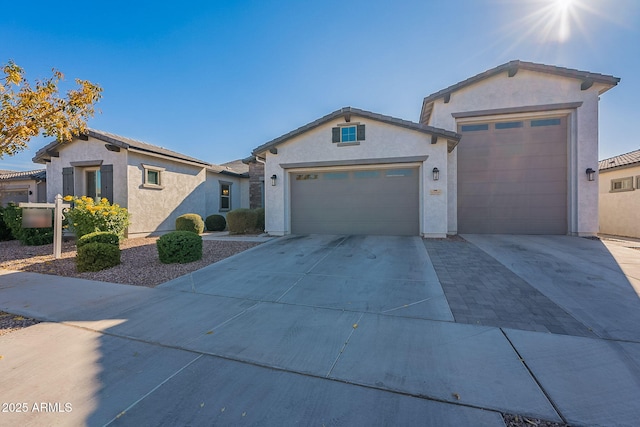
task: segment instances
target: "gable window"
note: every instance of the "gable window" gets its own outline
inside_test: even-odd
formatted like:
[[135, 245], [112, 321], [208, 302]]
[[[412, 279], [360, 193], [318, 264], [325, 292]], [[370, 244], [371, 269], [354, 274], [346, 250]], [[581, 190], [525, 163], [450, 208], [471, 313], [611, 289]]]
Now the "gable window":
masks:
[[624, 177], [626, 178], [612, 179], [611, 182], [611, 188], [610, 192], [616, 192], [633, 191], [633, 177]]
[[355, 142], [356, 140], [356, 126], [350, 126], [348, 127], [342, 127], [341, 130], [341, 142]]
[[229, 211], [231, 208], [231, 187], [232, 183], [226, 182], [220, 182], [220, 211]]
[[142, 164], [143, 170], [143, 187], [146, 188], [162, 189], [163, 188], [162, 176], [165, 169], [159, 167]]
[[365, 141], [365, 125], [356, 123], [348, 123], [346, 124], [341, 124], [337, 127], [332, 128], [332, 143], [357, 145], [361, 141]]

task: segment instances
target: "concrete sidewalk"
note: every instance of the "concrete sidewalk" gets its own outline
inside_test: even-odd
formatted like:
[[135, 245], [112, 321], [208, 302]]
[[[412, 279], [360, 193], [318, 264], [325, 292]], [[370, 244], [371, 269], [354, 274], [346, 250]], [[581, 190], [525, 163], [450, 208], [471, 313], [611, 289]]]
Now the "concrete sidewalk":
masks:
[[[640, 417], [640, 345], [634, 336], [639, 324], [608, 328], [609, 320], [583, 316], [595, 333], [591, 337], [563, 335], [491, 325], [456, 323], [433, 265], [420, 238], [296, 236], [275, 240], [155, 289], [25, 273], [0, 272], [0, 310], [50, 321], [0, 337], [0, 401], [26, 403], [27, 413], [0, 413], [0, 424], [52, 425], [197, 425], [204, 424], [473, 425], [504, 426], [500, 413], [512, 413], [577, 425], [634, 425]], [[608, 305], [631, 298], [620, 271], [611, 270], [611, 260], [602, 260], [601, 244], [580, 239], [496, 240], [470, 236], [475, 245], [530, 285], [559, 307], [591, 309], [592, 300], [568, 301], [570, 293], [546, 293], [553, 283], [566, 282], [569, 266], [581, 265], [585, 283], [615, 281]], [[632, 248], [614, 254], [634, 272], [638, 261]], [[532, 274], [532, 263], [555, 256], [555, 267]], [[638, 302], [629, 300], [618, 315], [623, 316]], [[506, 246], [519, 244], [522, 252], [502, 251]], [[585, 265], [574, 263], [580, 257], [595, 258]], [[33, 405], [44, 403], [47, 411], [35, 411]]]

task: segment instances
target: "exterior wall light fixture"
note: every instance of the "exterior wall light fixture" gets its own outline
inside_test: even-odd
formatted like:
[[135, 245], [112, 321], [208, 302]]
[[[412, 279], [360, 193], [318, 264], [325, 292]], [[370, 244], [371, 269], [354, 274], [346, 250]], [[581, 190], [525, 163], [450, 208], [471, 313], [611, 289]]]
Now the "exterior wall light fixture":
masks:
[[595, 177], [595, 171], [591, 168], [587, 168], [586, 170], [586, 174], [588, 178], [588, 181], [594, 181]]
[[272, 186], [276, 186], [276, 183], [277, 177], [274, 173], [271, 177], [271, 184]]
[[434, 167], [432, 171], [434, 181], [438, 181], [439, 179], [439, 169], [436, 167]]

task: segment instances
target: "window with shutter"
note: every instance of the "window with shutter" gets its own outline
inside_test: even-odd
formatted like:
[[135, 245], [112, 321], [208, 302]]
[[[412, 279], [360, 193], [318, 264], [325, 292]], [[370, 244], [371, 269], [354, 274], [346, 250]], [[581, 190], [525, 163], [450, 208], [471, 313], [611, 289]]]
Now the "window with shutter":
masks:
[[332, 143], [357, 144], [361, 141], [365, 141], [365, 124], [347, 124], [332, 128]]

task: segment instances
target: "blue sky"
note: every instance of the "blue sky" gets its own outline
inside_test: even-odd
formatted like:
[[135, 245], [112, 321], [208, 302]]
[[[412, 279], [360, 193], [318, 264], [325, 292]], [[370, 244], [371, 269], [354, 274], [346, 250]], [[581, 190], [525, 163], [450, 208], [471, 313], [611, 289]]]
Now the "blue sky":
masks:
[[[536, 62], [613, 75], [622, 78], [621, 83], [600, 98], [600, 159], [639, 149], [640, 141], [631, 136], [640, 117], [640, 0], [566, 0], [564, 16], [557, 0], [458, 0], [242, 1], [110, 1], [106, 2], [45, 1], [14, 2], [4, 6], [0, 19], [0, 64], [11, 59], [24, 68], [30, 81], [50, 76], [53, 67], [65, 73], [65, 85], [71, 86], [75, 78], [87, 79], [105, 88], [98, 113], [88, 126], [172, 149], [217, 164], [249, 156], [253, 148], [346, 105], [418, 122], [422, 97], [513, 59]], [[29, 151], [0, 160], [0, 169], [26, 170], [43, 167], [30, 163], [35, 151], [52, 140], [39, 137], [31, 141]]]

